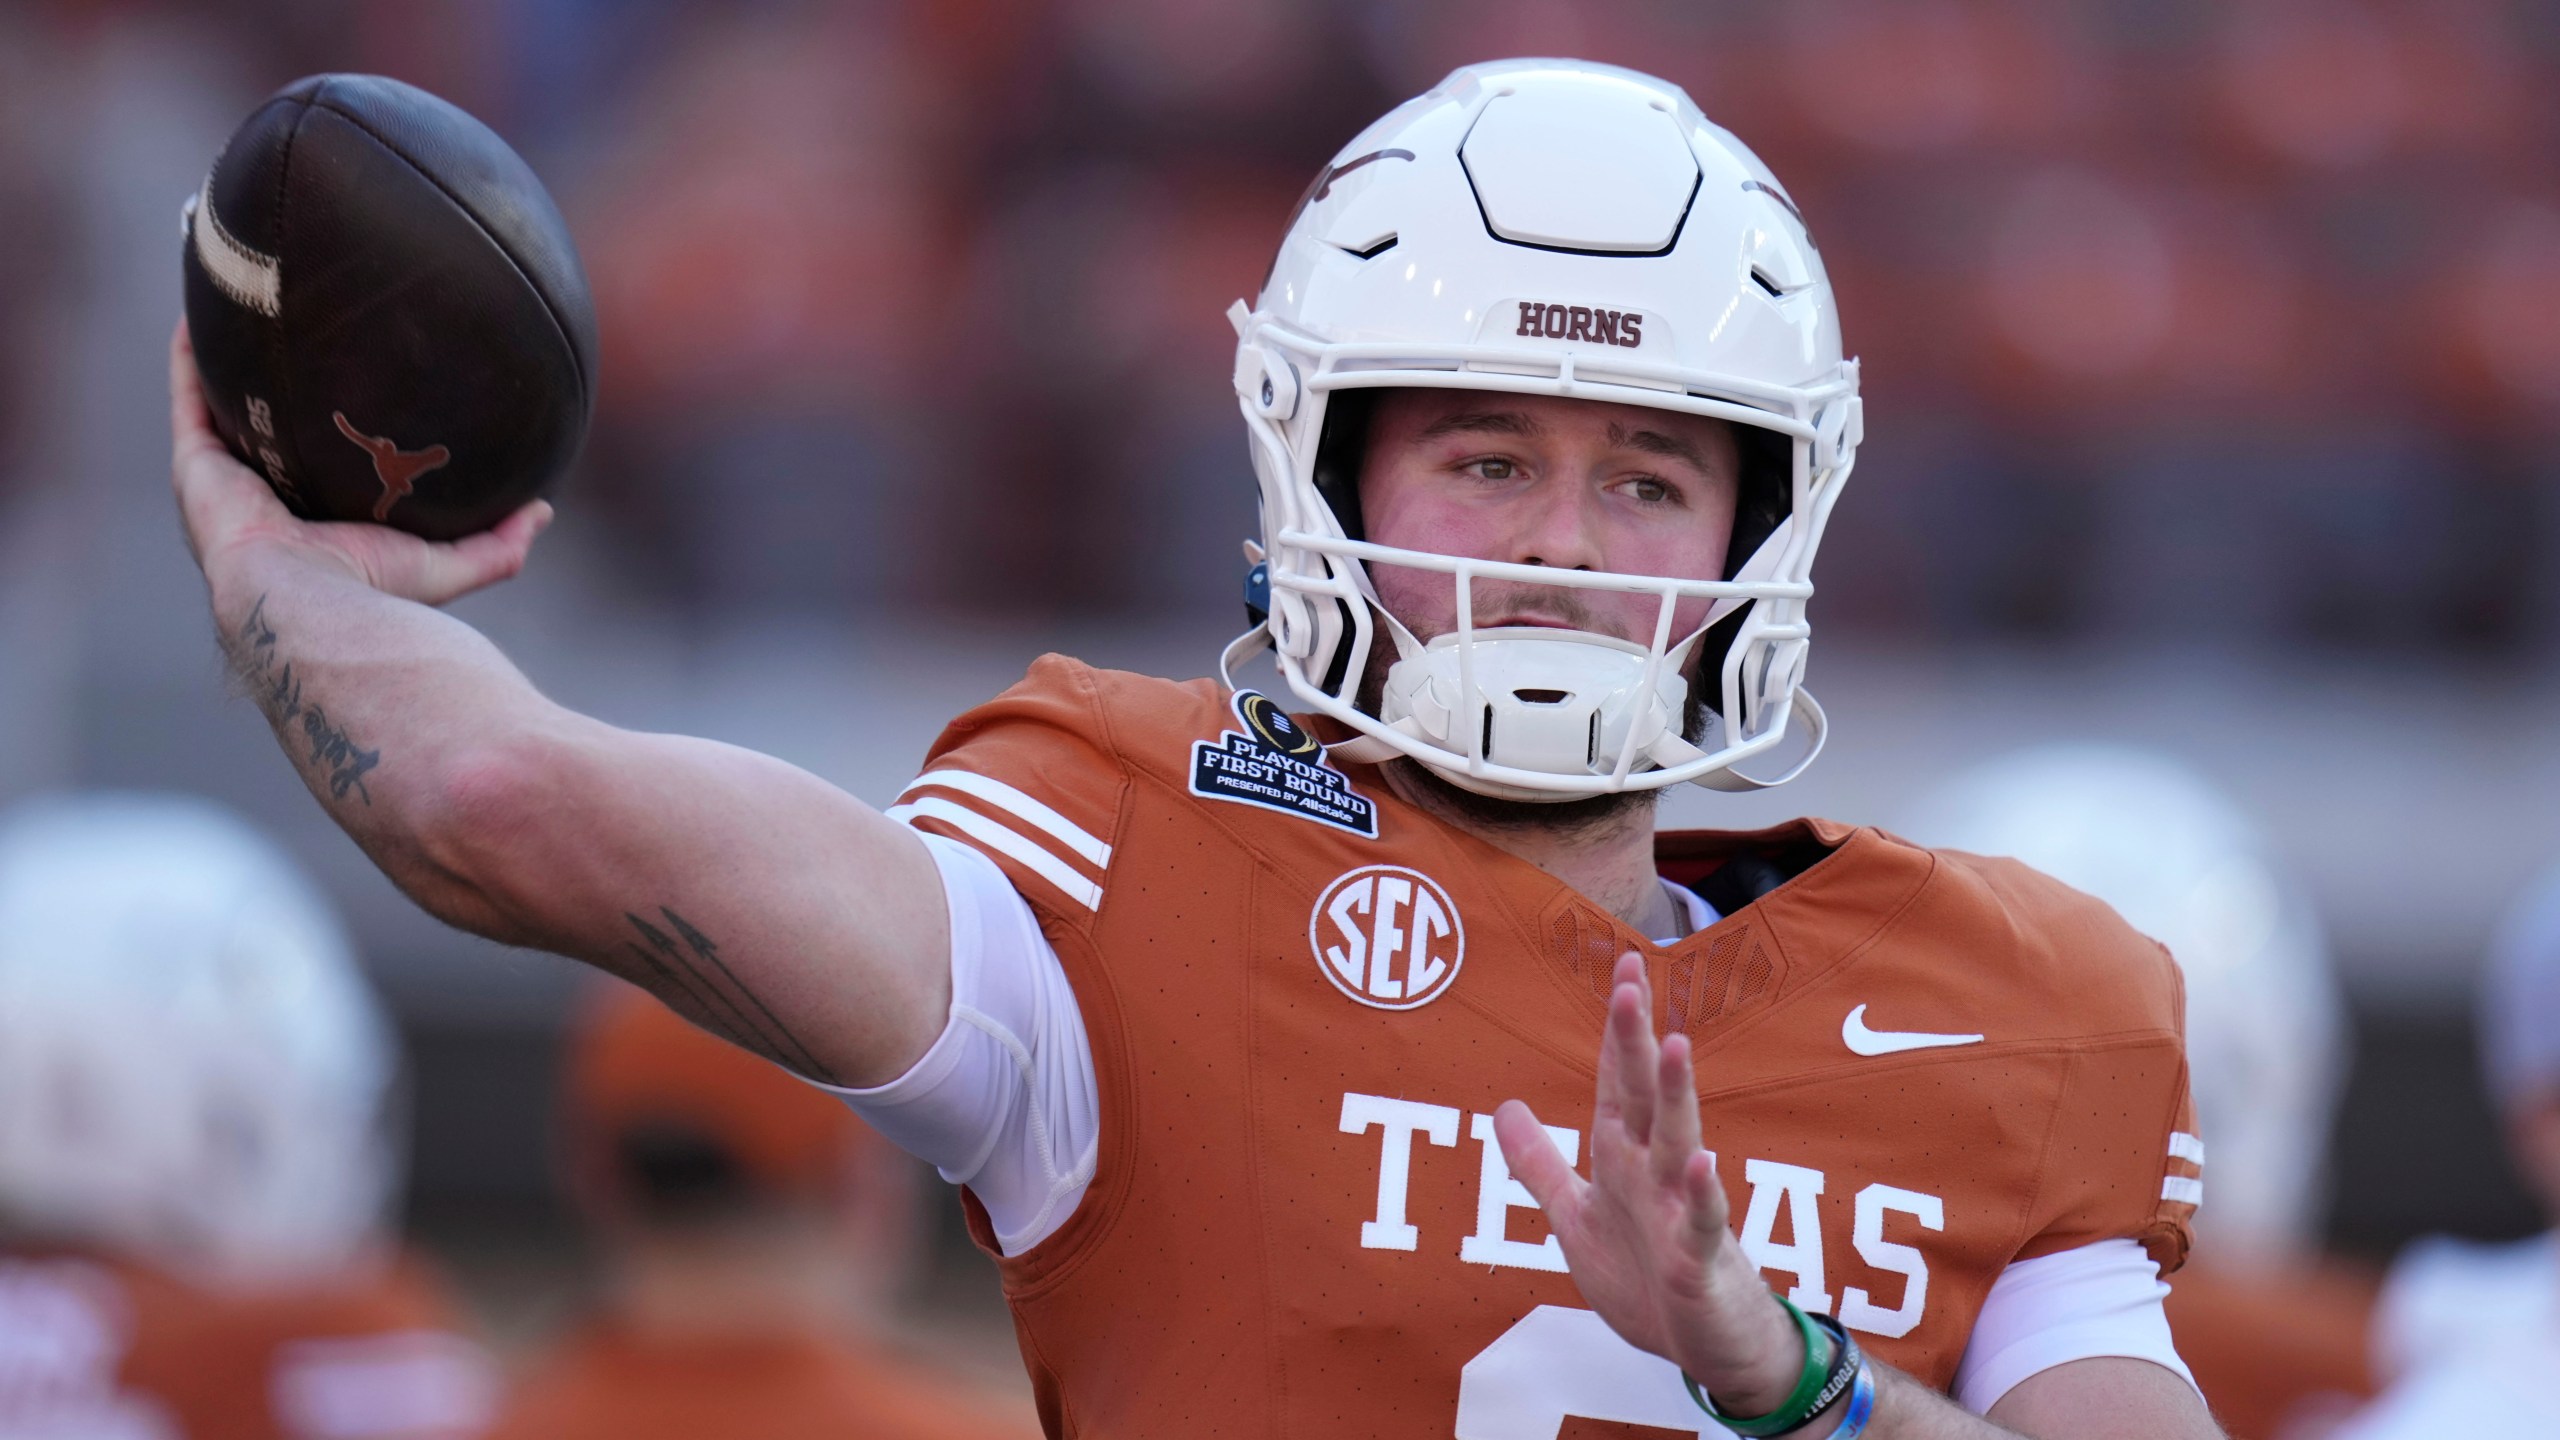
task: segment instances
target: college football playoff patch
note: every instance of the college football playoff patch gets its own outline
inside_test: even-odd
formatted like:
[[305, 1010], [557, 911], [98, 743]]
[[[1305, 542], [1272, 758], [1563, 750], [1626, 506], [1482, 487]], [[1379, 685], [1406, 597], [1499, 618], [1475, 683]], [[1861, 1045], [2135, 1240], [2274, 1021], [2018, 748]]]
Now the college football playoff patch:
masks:
[[1342, 773], [1325, 763], [1322, 744], [1267, 697], [1253, 691], [1237, 691], [1232, 706], [1244, 731], [1227, 731], [1216, 741], [1194, 741], [1189, 791], [1196, 796], [1242, 803], [1294, 814], [1367, 838], [1377, 838], [1375, 802], [1357, 792]]

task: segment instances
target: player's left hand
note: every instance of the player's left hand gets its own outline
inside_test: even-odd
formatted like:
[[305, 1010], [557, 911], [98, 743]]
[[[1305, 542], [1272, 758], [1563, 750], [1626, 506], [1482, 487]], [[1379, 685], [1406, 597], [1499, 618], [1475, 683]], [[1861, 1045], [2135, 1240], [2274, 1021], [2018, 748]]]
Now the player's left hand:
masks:
[[1602, 1042], [1590, 1136], [1590, 1180], [1575, 1173], [1523, 1101], [1508, 1100], [1494, 1112], [1497, 1135], [1510, 1169], [1540, 1204], [1585, 1300], [1627, 1342], [1678, 1364], [1732, 1414], [1761, 1414], [1780, 1405], [1803, 1371], [1803, 1341], [1729, 1230], [1729, 1210], [1712, 1155], [1701, 1147], [1699, 1109], [1687, 1037], [1675, 1033], [1657, 1042], [1651, 1024], [1648, 981], [1637, 953], [1619, 959]]

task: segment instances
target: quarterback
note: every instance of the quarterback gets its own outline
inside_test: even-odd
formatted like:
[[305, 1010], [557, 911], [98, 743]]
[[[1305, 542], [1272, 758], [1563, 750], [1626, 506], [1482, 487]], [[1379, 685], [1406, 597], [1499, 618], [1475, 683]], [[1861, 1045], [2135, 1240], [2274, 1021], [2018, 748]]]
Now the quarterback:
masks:
[[[1662, 787], [1756, 788], [1819, 746], [1822, 713], [1802, 691], [1812, 559], [1862, 440], [1861, 407], [1818, 249], [1778, 179], [1674, 86], [1625, 70], [1555, 60], [1466, 67], [1356, 137], [1308, 188], [1254, 305], [1237, 304], [1235, 384], [1261, 493], [1246, 633], [1211, 678], [1178, 683], [1042, 657], [1018, 686], [953, 722], [885, 814], [773, 759], [693, 738], [627, 733], [555, 706], [480, 636], [432, 607], [518, 571], [548, 508], [451, 545], [292, 518], [206, 429], [183, 331], [173, 347], [176, 489], [225, 648], [321, 803], [410, 896], [453, 925], [597, 963], [818, 1085], [961, 1186], [973, 1233], [998, 1257], [1046, 1427], [1057, 1436], [1334, 1435], [1530, 1440], [1605, 1434], [2212, 1437], [2161, 1313], [2201, 1189], [2172, 961], [2099, 904], [2012, 863], [1919, 848], [1877, 831], [1808, 820], [1757, 833], [1655, 833]], [[1232, 679], [1266, 648], [1280, 677], [1264, 694]]]

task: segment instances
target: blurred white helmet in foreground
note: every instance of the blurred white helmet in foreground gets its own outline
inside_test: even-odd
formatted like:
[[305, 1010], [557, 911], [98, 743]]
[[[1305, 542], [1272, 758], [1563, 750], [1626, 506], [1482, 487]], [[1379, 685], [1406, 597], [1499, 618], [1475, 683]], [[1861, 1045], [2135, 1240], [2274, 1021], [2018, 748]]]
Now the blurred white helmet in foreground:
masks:
[[361, 1251], [381, 1223], [396, 1164], [385, 1116], [395, 1061], [393, 1044], [335, 915], [281, 851], [245, 824], [205, 802], [142, 794], [43, 799], [0, 813], [0, 1232], [14, 1239], [82, 1243], [125, 1252], [216, 1279], [277, 1280], [341, 1264]]
[[2327, 1143], [2348, 1047], [2342, 1006], [2322, 931], [2306, 898], [2274, 866], [2256, 826], [2210, 782], [2176, 761], [2132, 748], [2066, 743], [2018, 752], [1960, 774], [1925, 797], [1909, 817], [1908, 834], [1926, 844], [2014, 858], [2107, 902], [2130, 924], [2167, 946], [2183, 968], [2187, 994], [2187, 1048], [2199, 1127], [2211, 1163], [2199, 1225], [2218, 1258], [2270, 1259], [2315, 1238]]

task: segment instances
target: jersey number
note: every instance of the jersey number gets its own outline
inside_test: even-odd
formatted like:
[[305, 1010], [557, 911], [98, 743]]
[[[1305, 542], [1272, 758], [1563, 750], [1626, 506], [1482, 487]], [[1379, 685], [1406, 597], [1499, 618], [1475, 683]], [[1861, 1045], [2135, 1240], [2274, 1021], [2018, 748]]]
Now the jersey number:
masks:
[[1689, 1397], [1677, 1366], [1629, 1345], [1592, 1310], [1541, 1304], [1512, 1326], [1462, 1367], [1455, 1440], [1556, 1440], [1567, 1417], [1611, 1421], [1697, 1434], [1704, 1440], [1716, 1440], [1728, 1433], [1706, 1417]]

